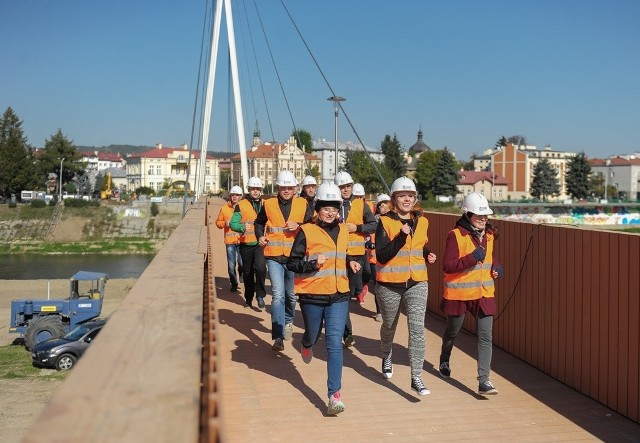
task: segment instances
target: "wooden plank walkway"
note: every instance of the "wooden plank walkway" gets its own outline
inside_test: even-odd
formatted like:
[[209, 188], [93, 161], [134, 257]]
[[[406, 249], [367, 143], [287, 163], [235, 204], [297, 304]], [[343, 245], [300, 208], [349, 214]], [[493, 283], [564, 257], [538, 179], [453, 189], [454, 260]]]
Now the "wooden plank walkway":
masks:
[[475, 336], [463, 333], [458, 337], [452, 358], [452, 379], [440, 379], [436, 368], [444, 323], [440, 317], [428, 313], [425, 320], [427, 343], [423, 378], [432, 395], [418, 397], [410, 388], [406, 317], [400, 319], [394, 347], [394, 374], [391, 380], [384, 379], [380, 373], [379, 326], [373, 319], [375, 309], [373, 295], [369, 294], [363, 306], [351, 302], [351, 314], [356, 340], [355, 347], [345, 351], [341, 394], [347, 411], [335, 417], [326, 416], [326, 353], [322, 338], [314, 349], [314, 360], [308, 365], [304, 364], [298, 351], [304, 323], [298, 307], [296, 315], [293, 342], [286, 342], [282, 354], [271, 351], [269, 300], [265, 312], [244, 308], [242, 292], [230, 293], [221, 230], [214, 240], [214, 261], [215, 285], [218, 299], [220, 375], [219, 391], [223, 442], [272, 442], [379, 441], [383, 442], [494, 441], [542, 442], [561, 441], [587, 441], [640, 442], [640, 425], [579, 393], [500, 349], [494, 348], [491, 380], [501, 393], [488, 399], [477, 395]]

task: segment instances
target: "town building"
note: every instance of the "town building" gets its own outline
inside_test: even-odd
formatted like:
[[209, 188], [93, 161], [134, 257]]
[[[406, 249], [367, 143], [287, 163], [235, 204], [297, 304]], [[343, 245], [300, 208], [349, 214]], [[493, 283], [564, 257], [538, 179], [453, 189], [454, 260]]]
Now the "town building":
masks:
[[[332, 182], [336, 172], [335, 167], [335, 156], [336, 150], [335, 141], [328, 141], [324, 139], [315, 139], [313, 142], [313, 153], [320, 161], [319, 171], [320, 175], [320, 182]], [[347, 152], [352, 151], [365, 151], [360, 143], [349, 141], [338, 143], [338, 170], [344, 170], [346, 161]], [[380, 162], [384, 162], [384, 155], [379, 151], [366, 146], [366, 150], [373, 160]]]
[[[292, 171], [299, 182], [307, 175], [319, 175], [314, 171], [319, 171], [321, 160], [315, 155], [305, 152], [297, 147], [295, 139], [292, 135], [285, 143], [267, 142], [262, 142], [258, 131], [254, 135], [251, 148], [246, 152], [249, 177], [255, 176], [261, 179], [265, 187], [265, 193], [273, 193], [278, 172], [282, 170]], [[232, 185], [242, 185], [241, 168], [241, 155], [237, 154], [231, 158], [231, 177]]]
[[603, 159], [594, 159], [590, 160], [592, 174], [599, 175], [603, 180], [603, 186], [608, 189], [607, 194], [604, 198], [608, 200], [614, 197], [609, 191], [613, 187], [620, 200], [640, 201], [640, 158], [633, 154], [629, 155], [624, 155]]
[[403, 156], [407, 164], [406, 172], [408, 177], [412, 179], [415, 179], [417, 164], [419, 158], [423, 153], [428, 152], [432, 150], [423, 140], [423, 133], [421, 128], [420, 128], [417, 135], [417, 140], [408, 150], [403, 152]]
[[491, 202], [497, 202], [507, 200], [508, 182], [506, 178], [491, 171], [459, 171], [460, 180], [458, 186], [459, 192], [456, 197], [456, 201], [462, 201], [466, 195], [472, 192], [477, 192], [485, 196]]
[[[166, 187], [172, 186], [184, 188], [188, 177], [188, 189], [195, 190], [198, 179], [197, 175], [200, 170], [200, 151], [192, 150], [190, 154], [186, 143], [179, 148], [171, 147], [164, 147], [159, 143], [155, 148], [127, 157], [126, 166], [127, 190], [132, 191], [140, 187], [148, 187], [157, 192]], [[205, 161], [205, 176], [203, 193], [216, 193], [220, 191], [218, 159], [207, 154]]]
[[546, 158], [558, 172], [557, 177], [560, 188], [559, 196], [551, 197], [550, 200], [563, 201], [568, 198], [566, 191], [566, 180], [567, 164], [570, 159], [576, 156], [576, 152], [554, 150], [549, 145], [539, 151], [535, 146], [506, 144], [508, 146], [488, 149], [483, 154], [491, 157], [490, 170], [503, 177], [508, 181], [508, 188], [506, 198], [513, 201], [532, 198], [530, 190], [534, 175], [533, 171], [538, 162]]

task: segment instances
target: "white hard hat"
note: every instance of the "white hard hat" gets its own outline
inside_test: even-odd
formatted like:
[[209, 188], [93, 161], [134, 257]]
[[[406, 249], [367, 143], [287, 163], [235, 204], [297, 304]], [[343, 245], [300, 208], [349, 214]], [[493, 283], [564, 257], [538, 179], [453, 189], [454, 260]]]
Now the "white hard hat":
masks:
[[392, 195], [396, 192], [404, 191], [409, 192], [417, 193], [416, 187], [414, 182], [410, 179], [406, 177], [400, 177], [394, 181], [392, 185], [390, 190]]
[[234, 186], [230, 189], [229, 194], [243, 195], [242, 189], [241, 187], [236, 185], [237, 186]]
[[379, 194], [376, 199], [376, 206], [383, 202], [391, 200], [389, 196], [386, 194]]
[[353, 186], [353, 190], [352, 192], [354, 196], [363, 196], [365, 195], [365, 191], [363, 185], [359, 183], [355, 183]]
[[305, 176], [302, 181], [302, 186], [309, 185], [317, 185], [317, 183], [316, 179], [312, 176]]
[[282, 170], [277, 174], [276, 184], [279, 186], [291, 186], [295, 187], [298, 183], [293, 172], [286, 170]]
[[476, 192], [472, 192], [465, 197], [462, 204], [462, 210], [465, 214], [469, 212], [478, 215], [489, 215], [494, 213], [490, 208], [487, 198], [483, 195]]
[[251, 177], [250, 177], [247, 184], [247, 187], [252, 188], [263, 188], [263, 184], [260, 178], [255, 176]]
[[340, 186], [348, 184], [354, 184], [353, 180], [351, 176], [348, 172], [344, 171], [340, 171], [335, 174], [334, 179], [334, 183], [338, 186]]
[[330, 183], [322, 183], [318, 188], [315, 199], [316, 203], [321, 202], [335, 202], [342, 203], [342, 198], [340, 190], [337, 185]]

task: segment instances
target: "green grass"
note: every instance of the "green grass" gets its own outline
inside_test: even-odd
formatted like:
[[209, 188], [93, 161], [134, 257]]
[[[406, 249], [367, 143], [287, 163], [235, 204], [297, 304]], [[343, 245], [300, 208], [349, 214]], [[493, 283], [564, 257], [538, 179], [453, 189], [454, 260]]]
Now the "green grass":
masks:
[[5, 346], [0, 346], [0, 379], [27, 379], [54, 380], [64, 380], [70, 371], [47, 371], [43, 374], [43, 370], [32, 365], [31, 353], [22, 345], [7, 345]]
[[628, 228], [618, 229], [615, 231], [619, 232], [634, 233], [640, 234], [640, 227], [636, 227], [632, 228]]
[[33, 240], [24, 242], [13, 242], [9, 244], [0, 244], [0, 254], [13, 254], [17, 253], [30, 254], [156, 254], [156, 241], [137, 238], [124, 238], [115, 240], [98, 240], [82, 242], [38, 242]]

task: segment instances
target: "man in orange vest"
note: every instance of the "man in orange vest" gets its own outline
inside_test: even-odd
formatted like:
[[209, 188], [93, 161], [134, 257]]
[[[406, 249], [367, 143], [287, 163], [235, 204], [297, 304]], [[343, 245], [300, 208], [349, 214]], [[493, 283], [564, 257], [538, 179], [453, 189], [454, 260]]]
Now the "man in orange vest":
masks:
[[[345, 325], [350, 296], [347, 272], [347, 254], [348, 234], [346, 225], [338, 222], [338, 214], [342, 201], [341, 193], [337, 186], [331, 183], [322, 183], [318, 189], [315, 208], [318, 215], [314, 223], [305, 223], [295, 238], [287, 264], [287, 268], [295, 273], [294, 283], [303, 316], [305, 328], [300, 350], [303, 361], [308, 364], [313, 360], [313, 348], [321, 334], [323, 322], [325, 327], [325, 345], [327, 353], [327, 378], [328, 400], [327, 411], [328, 415], [335, 415], [345, 410], [340, 393], [342, 377], [343, 356], [342, 337]], [[356, 261], [348, 264], [355, 267]]]
[[[375, 232], [377, 224], [377, 220], [363, 199], [353, 196], [353, 186], [354, 182], [350, 174], [344, 171], [339, 171], [334, 177], [334, 183], [339, 187], [343, 201], [340, 210], [340, 221], [346, 224], [349, 232], [348, 255], [350, 260], [356, 261], [359, 265], [355, 269], [349, 268], [348, 273], [351, 298], [355, 297], [363, 291], [363, 270], [367, 267], [365, 242], [367, 236]], [[345, 347], [349, 347], [355, 345], [350, 317], [348, 316], [343, 338]]]
[[284, 350], [284, 341], [292, 339], [296, 303], [293, 272], [286, 270], [286, 264], [294, 239], [302, 224], [311, 221], [313, 216], [313, 207], [304, 198], [295, 196], [297, 181], [292, 171], [284, 170], [278, 173], [276, 183], [278, 187], [278, 192], [277, 196], [267, 199], [264, 204], [255, 221], [255, 229], [259, 244], [263, 247], [272, 290], [272, 301], [271, 306], [273, 350], [277, 352]]
[[226, 247], [226, 251], [228, 266], [228, 273], [231, 286], [231, 292], [236, 292], [238, 288], [238, 278], [236, 272], [236, 261], [238, 264], [238, 270], [241, 283], [243, 279], [242, 275], [243, 273], [242, 257], [238, 255], [239, 253], [239, 241], [240, 235], [231, 229], [230, 222], [234, 211], [243, 194], [242, 189], [238, 186], [233, 186], [229, 192], [229, 201], [221, 208], [216, 221], [216, 226], [224, 231], [224, 240]]
[[231, 229], [240, 233], [239, 244], [239, 251], [243, 262], [245, 307], [251, 308], [255, 296], [257, 300], [258, 310], [262, 311], [265, 307], [264, 298], [266, 294], [265, 284], [266, 274], [266, 264], [262, 249], [258, 244], [254, 228], [254, 221], [264, 205], [261, 196], [263, 185], [259, 177], [250, 177], [247, 183], [248, 195], [238, 203], [232, 216], [230, 223]]
[[489, 380], [492, 352], [492, 338], [493, 320], [496, 310], [494, 279], [501, 278], [504, 271], [501, 265], [494, 258], [494, 241], [497, 236], [497, 231], [488, 221], [488, 215], [493, 213], [485, 196], [473, 191], [464, 198], [462, 206], [463, 216], [456, 222], [456, 226], [447, 236], [443, 263], [444, 279], [444, 296], [440, 307], [447, 317], [447, 324], [443, 335], [439, 371], [445, 379], [451, 376], [450, 359], [455, 339], [463, 324], [466, 312], [469, 312], [476, 317], [478, 341], [478, 361], [477, 368], [479, 385], [478, 390], [479, 395], [495, 395], [499, 393]]

